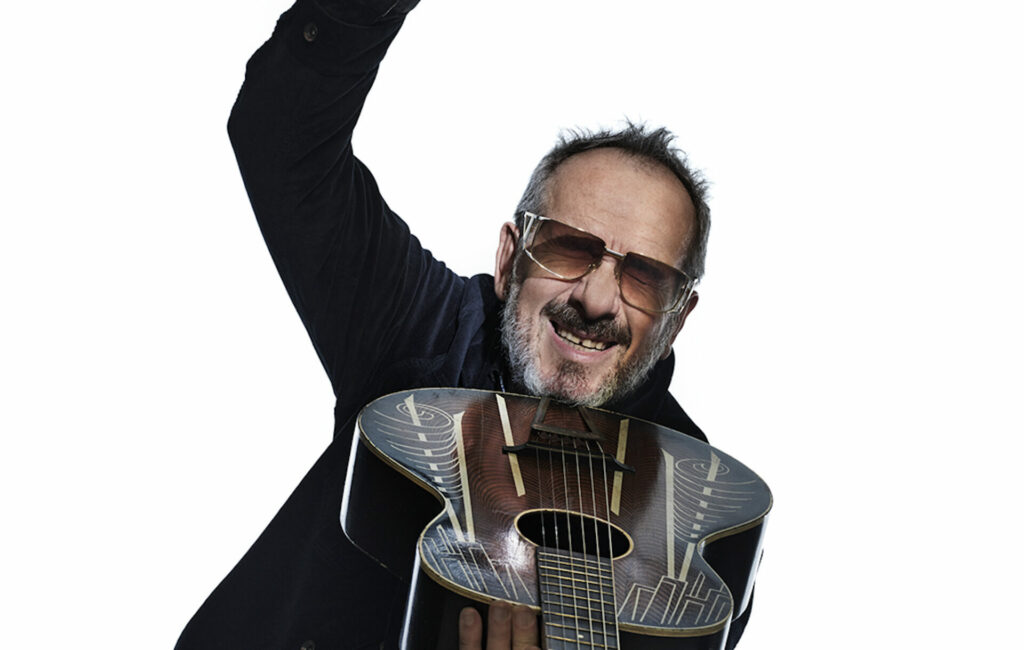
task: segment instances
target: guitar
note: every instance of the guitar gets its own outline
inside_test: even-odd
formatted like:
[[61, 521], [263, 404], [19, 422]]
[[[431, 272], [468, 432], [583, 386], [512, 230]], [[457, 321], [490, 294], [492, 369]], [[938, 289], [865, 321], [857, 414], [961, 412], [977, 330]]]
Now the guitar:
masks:
[[728, 455], [696, 439], [649, 422], [599, 409], [574, 408], [546, 399], [467, 389], [418, 389], [380, 397], [360, 412], [341, 515], [344, 531], [355, 544], [411, 585], [402, 646], [413, 650], [456, 647], [457, 613], [466, 603], [484, 607], [495, 599], [525, 604], [540, 614], [543, 647], [553, 650], [592, 648], [676, 648], [706, 650], [723, 648], [731, 621], [748, 606], [771, 498], [770, 490], [756, 474]]

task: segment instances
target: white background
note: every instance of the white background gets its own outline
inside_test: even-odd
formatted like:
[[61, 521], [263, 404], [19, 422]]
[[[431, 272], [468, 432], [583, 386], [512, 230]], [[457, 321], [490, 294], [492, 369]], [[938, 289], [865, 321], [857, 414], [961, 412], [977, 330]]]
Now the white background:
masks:
[[[499, 226], [510, 214], [534, 163], [566, 125], [613, 125], [624, 116], [669, 126], [713, 184], [711, 246], [701, 300], [680, 338], [675, 394], [718, 446], [744, 460], [771, 484], [775, 498], [755, 610], [743, 648], [973, 647], [1005, 647], [1020, 603], [1018, 438], [1022, 435], [1020, 316], [1023, 116], [1020, 24], [1009, 2], [616, 2], [427, 0], [410, 18], [382, 69], [356, 135], [356, 151], [370, 164], [390, 202], [435, 253], [462, 274], [490, 271]], [[250, 545], [331, 438], [333, 399], [327, 382], [262, 245], [226, 138], [225, 123], [249, 55], [270, 34], [283, 0], [20, 4], [4, 18], [0, 271], [2, 285], [0, 498], [2, 502], [0, 647], [171, 647], [184, 623]]]

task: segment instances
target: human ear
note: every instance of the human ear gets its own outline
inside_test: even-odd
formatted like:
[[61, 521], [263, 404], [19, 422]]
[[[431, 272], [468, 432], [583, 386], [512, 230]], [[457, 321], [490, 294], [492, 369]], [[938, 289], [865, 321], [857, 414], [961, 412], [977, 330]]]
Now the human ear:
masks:
[[689, 313], [693, 311], [699, 301], [699, 296], [696, 290], [693, 290], [688, 298], [686, 303], [680, 312], [671, 316], [675, 321], [672, 326], [673, 328], [665, 349], [660, 357], [662, 360], [667, 358], [671, 354], [673, 342], [680, 332]]
[[519, 231], [513, 222], [506, 222], [501, 229], [495, 259], [494, 286], [495, 293], [501, 302], [506, 300], [513, 272], [515, 255], [519, 236]]

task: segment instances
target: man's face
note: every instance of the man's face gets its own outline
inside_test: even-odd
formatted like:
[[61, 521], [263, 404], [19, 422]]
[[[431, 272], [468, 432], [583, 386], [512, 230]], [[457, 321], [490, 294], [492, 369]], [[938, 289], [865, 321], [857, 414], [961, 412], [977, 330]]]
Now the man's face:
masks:
[[[495, 285], [499, 298], [506, 300], [504, 335], [514, 375], [532, 393], [552, 396], [569, 402], [595, 406], [620, 397], [637, 387], [657, 360], [666, 355], [685, 318], [696, 302], [695, 294], [680, 314], [654, 315], [623, 303], [615, 275], [615, 260], [607, 255], [598, 269], [573, 282], [553, 277], [523, 255], [516, 257], [518, 233], [512, 224], [505, 224], [496, 262]], [[680, 267], [695, 224], [695, 209], [682, 183], [666, 168], [630, 157], [616, 149], [606, 148], [578, 154], [561, 164], [550, 181], [544, 215], [599, 236], [612, 251], [638, 253]]]

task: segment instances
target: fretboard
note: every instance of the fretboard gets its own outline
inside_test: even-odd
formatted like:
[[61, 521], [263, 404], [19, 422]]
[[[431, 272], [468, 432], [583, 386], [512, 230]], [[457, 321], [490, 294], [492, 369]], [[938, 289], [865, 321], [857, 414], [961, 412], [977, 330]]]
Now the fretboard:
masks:
[[611, 559], [582, 553], [543, 547], [537, 549], [537, 563], [541, 600], [543, 624], [547, 650], [618, 649], [618, 633]]

